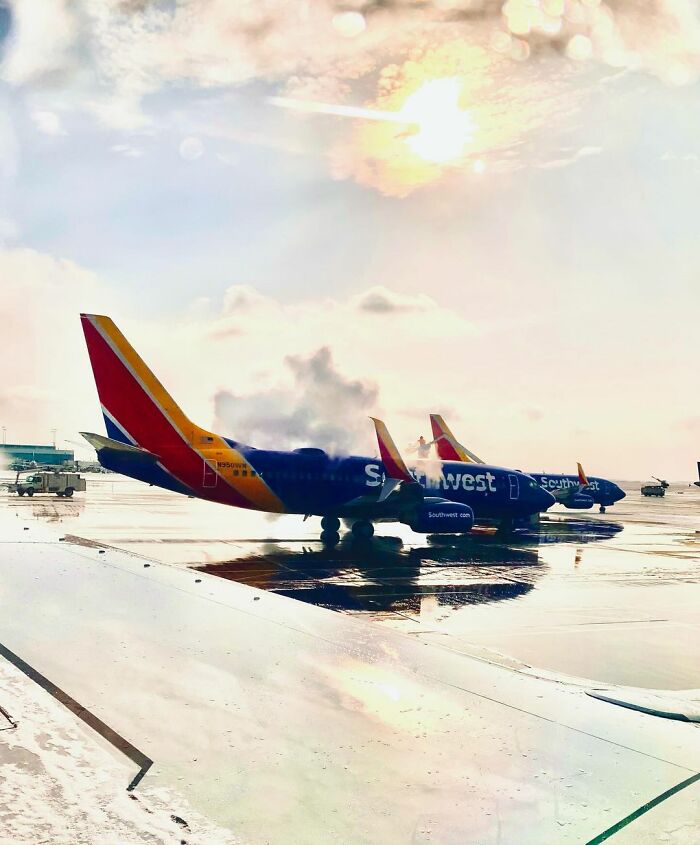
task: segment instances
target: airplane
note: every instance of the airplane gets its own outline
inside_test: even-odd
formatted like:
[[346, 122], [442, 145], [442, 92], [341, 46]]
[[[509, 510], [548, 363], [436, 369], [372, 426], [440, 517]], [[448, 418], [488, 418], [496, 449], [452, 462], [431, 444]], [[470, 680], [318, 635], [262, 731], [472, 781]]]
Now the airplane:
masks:
[[304, 447], [289, 451], [257, 449], [206, 430], [191, 422], [109, 317], [82, 313], [81, 321], [108, 435], [80, 432], [95, 449], [101, 466], [161, 488], [223, 504], [266, 512], [321, 516], [321, 541], [332, 546], [339, 541], [340, 518], [352, 521], [353, 536], [367, 539], [374, 534], [374, 521], [399, 521], [419, 533], [458, 534], [469, 532], [476, 518], [501, 519], [506, 526], [513, 518], [532, 515], [550, 507], [555, 499], [533, 479], [520, 471], [481, 464], [478, 472], [466, 471], [462, 463], [420, 463], [409, 472], [382, 420], [374, 420], [381, 459], [358, 456], [330, 456], [320, 448]]
[[[578, 471], [577, 475], [537, 473], [533, 472], [529, 473], [543, 488], [552, 494], [557, 502], [570, 509], [589, 509], [598, 503], [600, 512], [604, 513], [607, 507], [624, 498], [626, 494], [618, 485], [611, 481], [597, 477], [587, 477], [581, 464], [577, 463]], [[484, 463], [478, 457], [459, 443], [441, 415], [437, 414], [430, 414], [431, 426], [437, 453], [441, 460], [458, 461], [469, 463]]]
[[[698, 474], [699, 478], [700, 479], [700, 461], [697, 462]], [[700, 487], [700, 480], [697, 481], [693, 483], [695, 484], [693, 485]]]

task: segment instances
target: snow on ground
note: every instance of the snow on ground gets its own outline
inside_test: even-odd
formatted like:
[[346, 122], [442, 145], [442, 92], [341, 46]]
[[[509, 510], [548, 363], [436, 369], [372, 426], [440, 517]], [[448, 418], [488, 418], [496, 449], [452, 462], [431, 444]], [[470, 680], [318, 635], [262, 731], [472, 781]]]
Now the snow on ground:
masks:
[[0, 713], [0, 841], [5, 845], [131, 845], [135, 843], [178, 845], [237, 845], [238, 841], [227, 831], [219, 829], [188, 811], [183, 799], [160, 790], [150, 792], [144, 781], [132, 794], [125, 789], [136, 772], [136, 765], [108, 747], [59, 703], [7, 661], [0, 658], [0, 705], [18, 725], [15, 729]]

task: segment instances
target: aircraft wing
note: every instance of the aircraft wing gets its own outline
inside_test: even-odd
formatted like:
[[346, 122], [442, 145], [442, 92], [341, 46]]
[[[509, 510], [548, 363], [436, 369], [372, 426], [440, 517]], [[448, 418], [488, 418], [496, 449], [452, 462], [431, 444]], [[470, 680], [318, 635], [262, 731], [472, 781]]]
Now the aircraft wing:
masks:
[[548, 490], [558, 503], [564, 504], [579, 494], [584, 493], [589, 486], [589, 482], [581, 463], [577, 462], [577, 471], [579, 483], [571, 487], [550, 489]]

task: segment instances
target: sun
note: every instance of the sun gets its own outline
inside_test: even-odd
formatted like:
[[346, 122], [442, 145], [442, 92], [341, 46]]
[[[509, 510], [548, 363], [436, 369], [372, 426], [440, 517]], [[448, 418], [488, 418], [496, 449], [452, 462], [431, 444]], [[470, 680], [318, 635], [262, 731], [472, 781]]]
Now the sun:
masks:
[[461, 159], [469, 142], [473, 139], [476, 127], [471, 114], [460, 106], [460, 97], [462, 90], [462, 84], [459, 78], [444, 78], [425, 81], [417, 90], [406, 98], [399, 112], [399, 117], [417, 128], [405, 138], [405, 142], [413, 152], [423, 160], [440, 164], [445, 164]]

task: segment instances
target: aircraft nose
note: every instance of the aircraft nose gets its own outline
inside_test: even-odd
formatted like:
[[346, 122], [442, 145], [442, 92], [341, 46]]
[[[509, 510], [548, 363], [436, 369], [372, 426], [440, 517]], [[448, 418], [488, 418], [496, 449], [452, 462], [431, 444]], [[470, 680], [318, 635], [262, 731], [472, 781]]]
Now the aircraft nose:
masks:
[[626, 497], [626, 494], [618, 485], [614, 484], [613, 487], [613, 494], [615, 502], [619, 501]]

